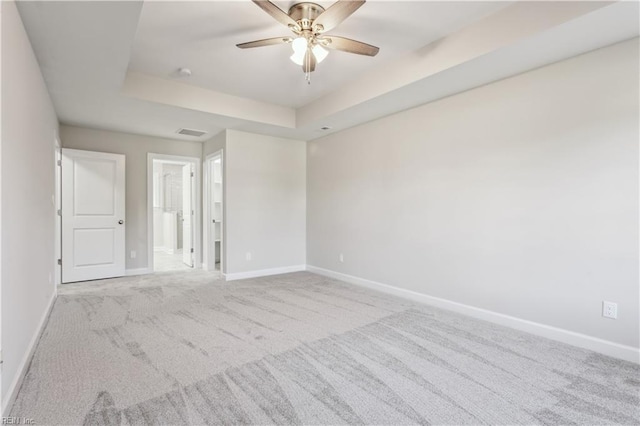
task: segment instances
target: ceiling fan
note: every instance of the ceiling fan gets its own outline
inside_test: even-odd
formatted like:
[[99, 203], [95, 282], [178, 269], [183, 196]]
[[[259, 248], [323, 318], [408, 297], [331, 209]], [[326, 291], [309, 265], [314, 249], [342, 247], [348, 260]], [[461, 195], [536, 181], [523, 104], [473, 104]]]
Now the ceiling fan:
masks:
[[343, 51], [368, 56], [374, 56], [378, 53], [379, 48], [365, 43], [338, 36], [325, 35], [325, 31], [330, 31], [352, 14], [365, 3], [365, 0], [339, 0], [325, 10], [322, 6], [309, 2], [303, 2], [295, 4], [286, 13], [270, 1], [266, 0], [251, 0], [257, 5], [279, 22], [287, 26], [295, 34], [291, 36], [278, 37], [237, 44], [237, 47], [242, 49], [290, 43], [294, 52], [290, 59], [302, 67], [308, 81], [310, 81], [310, 73], [314, 71], [317, 64], [324, 60], [328, 53], [325, 48]]

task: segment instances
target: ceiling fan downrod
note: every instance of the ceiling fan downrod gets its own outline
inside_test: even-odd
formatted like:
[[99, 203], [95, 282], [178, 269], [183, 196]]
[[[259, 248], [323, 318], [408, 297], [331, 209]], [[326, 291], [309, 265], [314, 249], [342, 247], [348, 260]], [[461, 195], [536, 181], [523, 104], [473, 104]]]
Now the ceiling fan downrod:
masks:
[[299, 31], [312, 30], [313, 21], [325, 11], [323, 7], [317, 4], [309, 2], [302, 2], [294, 5], [289, 9], [288, 14], [291, 18], [299, 24]]

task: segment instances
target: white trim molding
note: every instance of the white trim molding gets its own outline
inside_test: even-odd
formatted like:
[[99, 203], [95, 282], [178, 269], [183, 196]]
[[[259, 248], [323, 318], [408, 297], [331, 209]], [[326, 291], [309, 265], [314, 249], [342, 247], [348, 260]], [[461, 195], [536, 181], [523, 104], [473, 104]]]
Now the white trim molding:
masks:
[[575, 332], [519, 318], [432, 296], [342, 273], [310, 265], [307, 265], [307, 271], [378, 291], [390, 294], [421, 303], [452, 311], [472, 317], [533, 334], [539, 336], [596, 352], [635, 363], [640, 365], [640, 349]]
[[23, 382], [38, 343], [48, 321], [57, 297], [57, 289], [55, 289], [44, 313], [39, 322], [37, 330], [34, 334], [29, 344], [28, 349], [19, 365], [18, 372], [14, 378], [3, 401], [0, 412], [4, 415], [9, 413], [11, 407], [14, 403]]
[[[202, 187], [203, 197], [203, 221], [202, 237], [203, 259], [202, 266], [203, 270], [210, 271], [215, 271], [215, 260], [212, 256], [212, 252], [211, 247], [216, 245], [214, 241], [211, 245], [212, 225], [212, 215], [211, 200], [212, 194], [210, 170], [210, 163], [219, 157], [222, 170], [222, 196], [221, 223], [222, 221], [219, 246], [220, 250], [219, 258], [220, 270], [224, 272], [225, 268], [225, 231], [226, 227], [225, 212], [226, 173], [225, 168], [224, 149], [220, 149], [207, 155], [203, 161], [203, 183]], [[213, 261], [213, 265], [210, 270], [208, 264]]]
[[125, 276], [132, 276], [149, 274], [153, 272], [154, 271], [150, 268], [139, 268], [135, 269], [126, 269], [125, 272]]
[[250, 271], [234, 273], [230, 273], [222, 274], [226, 281], [231, 281], [252, 278], [275, 275], [283, 274], [287, 273], [303, 271], [307, 270], [306, 265], [295, 265], [293, 266], [282, 267], [276, 268], [266, 269]]

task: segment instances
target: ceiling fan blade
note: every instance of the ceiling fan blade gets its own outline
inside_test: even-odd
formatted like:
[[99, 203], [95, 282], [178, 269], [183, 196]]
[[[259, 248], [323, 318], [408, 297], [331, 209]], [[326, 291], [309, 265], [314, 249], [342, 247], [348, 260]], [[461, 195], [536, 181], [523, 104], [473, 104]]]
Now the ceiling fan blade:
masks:
[[320, 33], [333, 29], [353, 13], [365, 3], [365, 0], [338, 0], [315, 19], [313, 25], [315, 32]]
[[290, 28], [299, 30], [299, 27], [296, 21], [294, 20], [286, 13], [270, 1], [266, 0], [252, 0], [253, 2], [270, 15], [279, 22], [286, 26]]
[[323, 36], [319, 41], [322, 46], [328, 48], [347, 52], [357, 54], [369, 56], [376, 56], [379, 51], [379, 48], [365, 43], [338, 36]]
[[313, 72], [315, 69], [317, 61], [316, 60], [315, 56], [311, 50], [312, 49], [307, 49], [307, 51], [304, 58], [302, 67], [304, 73]]
[[237, 44], [236, 46], [242, 49], [260, 47], [280, 44], [284, 43], [288, 43], [292, 41], [292, 37], [275, 37], [277, 38], [272, 38], [259, 40]]

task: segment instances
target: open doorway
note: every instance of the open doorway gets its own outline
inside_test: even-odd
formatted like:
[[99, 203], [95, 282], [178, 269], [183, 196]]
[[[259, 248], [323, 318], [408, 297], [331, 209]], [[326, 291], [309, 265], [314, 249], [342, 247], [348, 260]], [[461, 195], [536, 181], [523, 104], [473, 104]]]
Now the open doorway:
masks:
[[206, 269], [210, 271], [216, 271], [224, 273], [224, 238], [223, 215], [224, 211], [223, 168], [223, 159], [222, 150], [221, 150], [207, 156], [204, 163], [205, 177], [205, 240], [204, 244], [205, 248], [205, 259]]
[[155, 155], [150, 157], [149, 166], [151, 170], [151, 196], [150, 263], [156, 272], [185, 270], [197, 267], [197, 240], [196, 236], [198, 232], [197, 201], [197, 173], [194, 161], [177, 157]]

